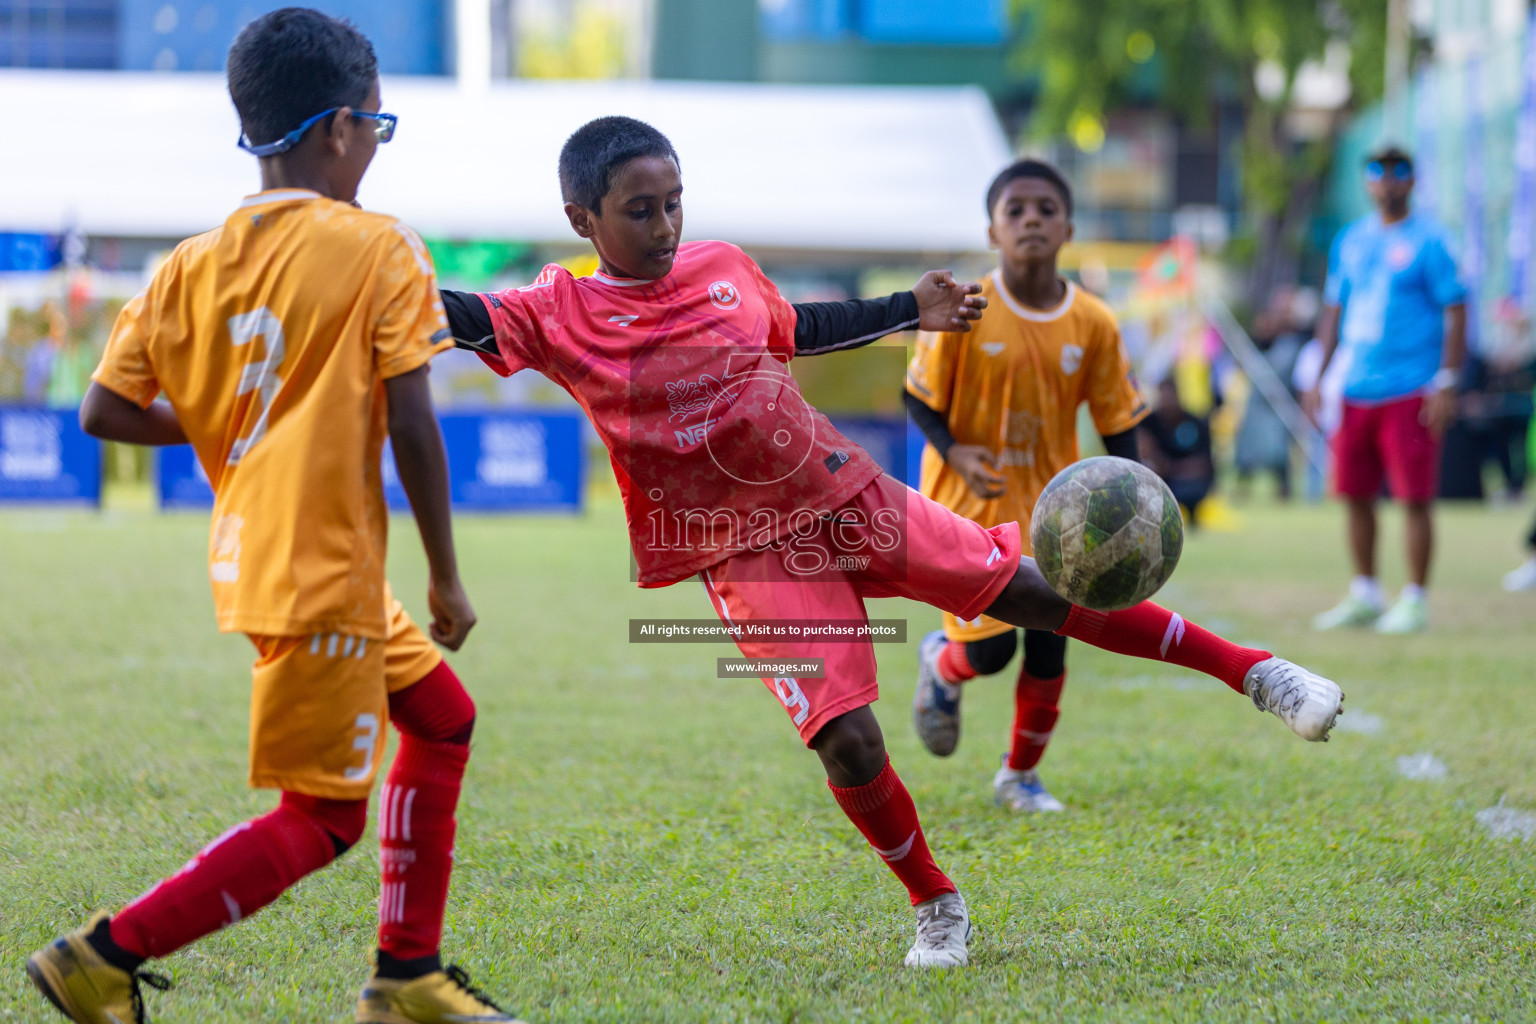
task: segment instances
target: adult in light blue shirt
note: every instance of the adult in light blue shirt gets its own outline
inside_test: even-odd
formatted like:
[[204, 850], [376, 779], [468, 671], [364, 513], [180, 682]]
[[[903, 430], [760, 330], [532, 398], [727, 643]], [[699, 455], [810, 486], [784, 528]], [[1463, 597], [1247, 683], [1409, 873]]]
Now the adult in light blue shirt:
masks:
[[[1414, 178], [1411, 156], [1393, 146], [1373, 154], [1366, 163], [1366, 184], [1377, 211], [1344, 229], [1333, 245], [1318, 331], [1325, 369], [1339, 346], [1347, 353], [1341, 424], [1333, 439], [1337, 490], [1348, 502], [1348, 538], [1355, 574], [1347, 598], [1313, 620], [1316, 629], [1372, 625], [1382, 633], [1419, 632], [1429, 625], [1425, 589], [1433, 548], [1432, 502], [1438, 485], [1439, 440], [1455, 413], [1455, 390], [1465, 350], [1466, 291], [1438, 224], [1409, 210]], [[1376, 502], [1384, 480], [1406, 508], [1408, 583], [1398, 601], [1387, 611], [1376, 575]], [[1315, 414], [1320, 402], [1315, 388], [1304, 397], [1303, 406]]]

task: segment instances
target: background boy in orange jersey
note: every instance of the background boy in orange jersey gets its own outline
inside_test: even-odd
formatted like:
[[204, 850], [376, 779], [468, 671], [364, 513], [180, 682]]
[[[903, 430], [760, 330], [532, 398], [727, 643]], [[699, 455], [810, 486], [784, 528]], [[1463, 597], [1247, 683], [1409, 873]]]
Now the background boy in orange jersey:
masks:
[[300, 878], [332, 861], [361, 837], [391, 717], [402, 737], [383, 790], [380, 827], [382, 883], [377, 967], [356, 1008], [359, 1022], [513, 1021], [469, 987], [463, 972], [440, 963], [438, 947], [451, 867], [456, 808], [475, 708], [453, 672], [390, 594], [384, 575], [387, 518], [381, 483], [381, 451], [387, 433], [426, 548], [433, 639], [456, 650], [476, 621], [457, 572], [450, 521], [446, 460], [427, 385], [428, 360], [451, 343], [427, 252], [413, 233], [392, 218], [356, 209], [354, 196], [378, 145], [393, 135], [394, 116], [382, 113], [372, 45], [351, 26], [309, 9], [288, 8], [257, 18], [235, 38], [228, 60], [229, 89], [242, 125], [241, 146], [260, 157], [262, 192], [246, 199], [220, 227], [184, 242], [119, 318], [80, 414], [86, 430], [99, 437], [155, 446], [191, 442], [215, 492], [208, 565], [220, 630], [246, 633], [256, 648], [251, 718], [250, 784], [283, 791], [276, 810], [224, 832], [183, 868], [113, 915], [103, 914], [29, 958], [29, 977], [63, 1014], [83, 1024], [144, 1020], [138, 980], [165, 985], [139, 966], [258, 911]]
[[906, 888], [916, 913], [916, 936], [904, 962], [914, 968], [965, 966], [971, 927], [965, 900], [931, 855], [911, 796], [890, 762], [871, 704], [878, 696], [874, 650], [867, 637], [841, 643], [803, 632], [762, 638], [754, 632], [791, 619], [795, 628], [864, 625], [867, 598], [905, 596], [970, 619], [984, 613], [1021, 627], [1058, 631], [1119, 653], [1165, 660], [1213, 674], [1310, 740], [1325, 739], [1343, 699], [1336, 684], [1263, 651], [1234, 646], [1150, 602], [1109, 614], [1073, 606], [1049, 589], [1031, 558], [1021, 558], [1017, 523], [985, 528], [902, 486], [807, 403], [784, 366], [791, 358], [853, 347], [904, 327], [961, 332], [979, 313], [975, 285], [957, 285], [946, 271], [925, 274], [911, 292], [845, 303], [789, 304], [745, 252], [719, 240], [682, 242], [682, 176], [677, 154], [662, 132], [633, 118], [611, 116], [588, 122], [567, 139], [558, 164], [566, 215], [577, 235], [591, 241], [599, 257], [599, 272], [581, 280], [552, 264], [528, 287], [487, 294], [443, 293], [453, 333], [502, 375], [533, 367], [567, 390], [581, 404], [608, 449], [624, 502], [640, 585], [663, 586], [696, 576], [744, 655], [773, 662], [822, 660], [822, 674], [762, 679], [823, 765], [835, 802]]
[[[1054, 166], [1024, 158], [1000, 172], [988, 188], [989, 241], [999, 252], [999, 265], [981, 285], [990, 311], [971, 332], [922, 333], [907, 375], [905, 403], [926, 438], [920, 493], [987, 528], [1016, 520], [1027, 554], [1031, 512], [1042, 490], [1058, 472], [1079, 459], [1076, 412], [1086, 402], [1109, 455], [1137, 458], [1135, 427], [1147, 414], [1111, 311], [1099, 300], [1058, 275], [1056, 256], [1073, 234], [1071, 189]], [[1014, 625], [985, 616], [965, 621], [945, 612], [944, 627], [923, 639], [913, 717], [917, 734], [932, 754], [949, 756], [958, 744], [960, 682], [1003, 670], [1019, 646]], [[1059, 696], [1064, 682], [1066, 637], [1050, 631], [1024, 630], [1012, 741], [993, 783], [995, 801], [1018, 811], [1058, 811], [1064, 809], [1040, 781], [1036, 768], [1057, 721]]]

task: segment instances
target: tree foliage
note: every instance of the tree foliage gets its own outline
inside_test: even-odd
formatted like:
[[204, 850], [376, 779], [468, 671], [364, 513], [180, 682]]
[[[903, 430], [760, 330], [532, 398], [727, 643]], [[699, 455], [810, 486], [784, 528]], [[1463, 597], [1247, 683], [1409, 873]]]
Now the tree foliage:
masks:
[[[1129, 106], [1156, 107], [1197, 129], [1212, 126], [1219, 104], [1235, 104], [1242, 112], [1241, 166], [1244, 204], [1259, 246], [1273, 245], [1313, 197], [1329, 163], [1337, 122], [1319, 139], [1294, 137], [1287, 114], [1298, 72], [1306, 62], [1323, 60], [1331, 42], [1349, 46], [1352, 105], [1376, 99], [1382, 91], [1386, 6], [1384, 0], [1012, 0], [1023, 32], [1014, 57], [1016, 70], [1037, 84], [1031, 127], [1038, 135], [1066, 134], [1080, 143], [1091, 143], [1106, 114]], [[1256, 83], [1261, 69], [1277, 87], [1261, 91]]]

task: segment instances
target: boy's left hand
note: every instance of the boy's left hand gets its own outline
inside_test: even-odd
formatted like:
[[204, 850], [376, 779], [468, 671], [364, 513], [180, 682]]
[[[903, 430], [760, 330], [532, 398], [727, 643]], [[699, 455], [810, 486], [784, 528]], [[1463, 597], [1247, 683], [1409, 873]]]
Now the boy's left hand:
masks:
[[945, 332], [965, 332], [970, 330], [970, 322], [980, 319], [988, 301], [980, 295], [981, 285], [975, 282], [957, 283], [949, 270], [926, 272], [912, 289], [919, 308], [919, 328], [923, 330]]

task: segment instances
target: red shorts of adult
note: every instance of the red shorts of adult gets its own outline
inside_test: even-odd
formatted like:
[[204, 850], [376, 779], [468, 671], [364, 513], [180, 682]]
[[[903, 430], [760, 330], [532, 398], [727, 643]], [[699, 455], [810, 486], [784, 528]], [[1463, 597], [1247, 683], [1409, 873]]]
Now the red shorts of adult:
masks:
[[1394, 498], [1404, 502], [1427, 502], [1436, 497], [1441, 443], [1421, 420], [1424, 398], [1417, 394], [1380, 403], [1359, 404], [1344, 400], [1340, 426], [1333, 439], [1337, 493], [1349, 499], [1369, 499], [1379, 496], [1384, 478]]
[[727, 627], [736, 627], [735, 641], [745, 657], [787, 662], [823, 659], [822, 677], [793, 674], [761, 678], [787, 712], [807, 746], [828, 721], [878, 698], [877, 665], [871, 638], [856, 636], [754, 639], [750, 627], [765, 620], [848, 624], [867, 623], [866, 598], [906, 597], [971, 620], [991, 605], [1018, 569], [1022, 549], [1018, 524], [1011, 522], [989, 529], [965, 519], [883, 473], [831, 515], [812, 518], [788, 543], [740, 553], [699, 574], [717, 615]]

